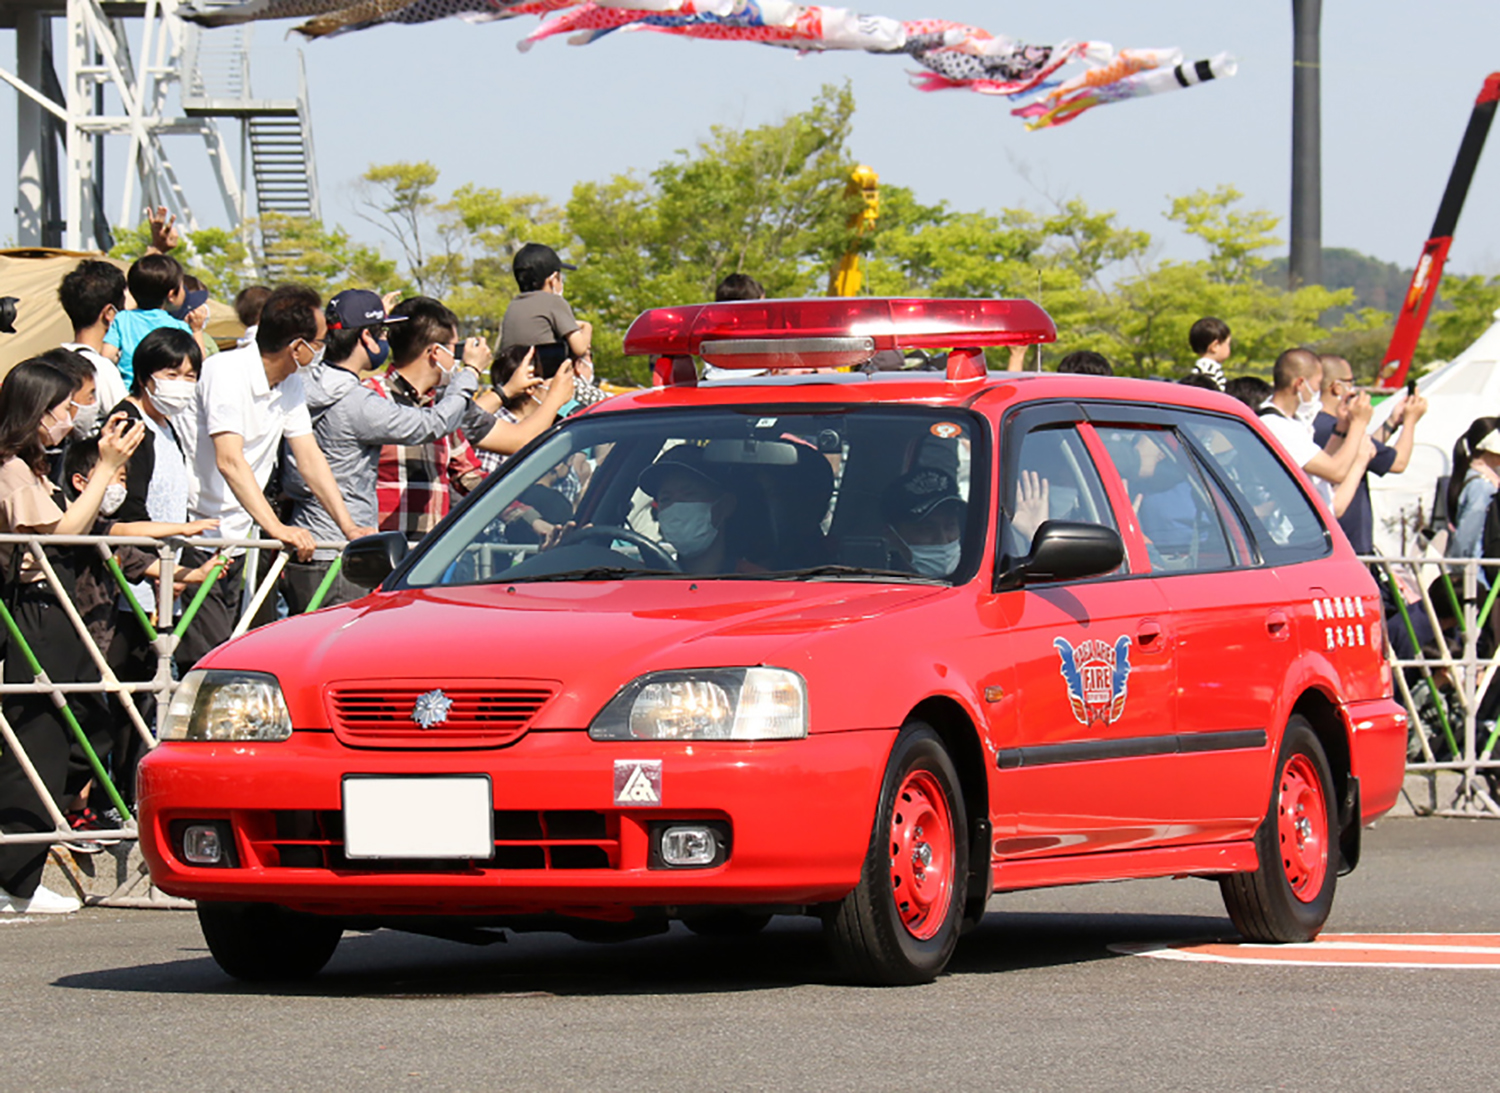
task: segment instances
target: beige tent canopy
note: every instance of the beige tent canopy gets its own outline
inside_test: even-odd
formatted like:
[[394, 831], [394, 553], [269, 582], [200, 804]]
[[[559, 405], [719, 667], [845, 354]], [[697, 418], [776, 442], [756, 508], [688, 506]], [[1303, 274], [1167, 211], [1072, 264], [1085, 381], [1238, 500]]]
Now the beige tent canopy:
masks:
[[[41, 248], [0, 250], [0, 296], [18, 297], [16, 334], [0, 334], [0, 376], [21, 361], [72, 339], [72, 327], [58, 299], [58, 288], [63, 278], [83, 259], [108, 260], [124, 270], [129, 264], [100, 254]], [[210, 319], [207, 331], [215, 340], [236, 338], [244, 331], [231, 306], [210, 299]]]

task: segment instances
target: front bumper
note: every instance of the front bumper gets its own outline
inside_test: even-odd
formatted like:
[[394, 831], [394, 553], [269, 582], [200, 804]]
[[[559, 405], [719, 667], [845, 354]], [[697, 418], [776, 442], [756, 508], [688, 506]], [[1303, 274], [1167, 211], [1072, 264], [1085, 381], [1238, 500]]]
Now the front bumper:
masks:
[[1389, 811], [1397, 801], [1404, 779], [1408, 733], [1408, 716], [1404, 708], [1391, 697], [1378, 700], [1348, 703], [1343, 708], [1351, 744], [1351, 773], [1359, 779], [1362, 823], [1368, 824]]
[[[271, 744], [164, 743], [143, 760], [138, 775], [141, 846], [155, 884], [170, 895], [203, 900], [272, 902], [311, 913], [353, 915], [491, 915], [553, 913], [620, 918], [633, 907], [723, 904], [809, 904], [839, 899], [856, 885], [867, 852], [881, 779], [895, 729], [816, 735], [797, 741], [745, 743], [599, 743], [582, 732], [533, 732], [504, 749], [461, 752], [365, 750], [346, 748], [329, 732], [299, 731], [288, 741]], [[342, 849], [342, 780], [345, 775], [488, 774], [493, 782], [497, 855], [491, 860], [425, 862], [349, 861]], [[653, 868], [649, 843], [652, 824], [703, 819], [728, 825], [732, 839], [727, 862], [703, 869]], [[232, 829], [233, 866], [194, 866], [183, 861], [173, 835], [185, 821], [222, 821]], [[660, 803], [642, 807], [615, 804], [615, 760], [661, 760]]]

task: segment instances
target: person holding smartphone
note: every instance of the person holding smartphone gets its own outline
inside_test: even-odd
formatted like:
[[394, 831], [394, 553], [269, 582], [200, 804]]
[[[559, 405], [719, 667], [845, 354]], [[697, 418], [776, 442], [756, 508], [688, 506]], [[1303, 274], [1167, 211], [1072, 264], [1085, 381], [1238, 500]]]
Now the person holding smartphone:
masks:
[[[73, 382], [50, 364], [34, 359], [18, 364], [0, 384], [0, 532], [39, 535], [80, 535], [91, 531], [108, 487], [142, 441], [146, 428], [118, 414], [105, 423], [98, 442], [99, 462], [75, 501], [65, 512], [55, 498], [56, 488], [48, 478], [47, 446], [58, 444], [73, 428]], [[38, 560], [26, 548], [0, 545], [0, 572], [4, 572], [6, 600], [20, 633], [49, 679], [61, 682], [98, 682], [101, 674], [63, 609]], [[10, 694], [3, 701], [3, 714], [54, 802], [61, 802], [67, 788], [71, 734], [48, 694]], [[39, 886], [48, 846], [37, 843], [0, 846], [0, 913], [67, 913], [78, 909], [79, 901]], [[47, 832], [55, 825], [12, 748], [0, 748], [0, 828], [9, 834]], [[107, 736], [112, 718], [101, 695], [70, 695], [69, 704], [88, 737]], [[5, 657], [4, 676], [6, 683], [33, 683], [31, 667], [19, 649], [10, 648]], [[66, 550], [47, 557], [65, 588], [73, 584]]]

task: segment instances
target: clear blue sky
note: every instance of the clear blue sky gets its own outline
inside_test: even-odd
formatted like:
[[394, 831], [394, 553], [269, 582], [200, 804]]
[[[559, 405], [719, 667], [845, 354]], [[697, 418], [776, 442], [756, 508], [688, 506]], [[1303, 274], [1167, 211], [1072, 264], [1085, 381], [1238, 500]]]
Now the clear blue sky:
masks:
[[[1241, 62], [1237, 78], [1172, 95], [1102, 108], [1061, 129], [1027, 134], [1004, 101], [958, 91], [925, 95], [907, 86], [905, 58], [846, 53], [806, 57], [750, 44], [681, 40], [653, 34], [617, 34], [582, 49], [553, 38], [523, 56], [514, 47], [535, 19], [475, 26], [452, 20], [415, 27], [387, 27], [305, 45], [325, 215], [365, 239], [377, 236], [354, 217], [351, 183], [370, 162], [429, 159], [442, 169], [444, 188], [466, 182], [565, 199], [575, 182], [651, 167], [706, 135], [712, 125], [756, 125], [806, 107], [822, 83], [851, 81], [859, 104], [853, 148], [887, 182], [912, 187], [920, 199], [966, 209], [1045, 204], [1046, 195], [1077, 195], [1154, 234], [1169, 257], [1196, 254], [1161, 217], [1169, 195], [1232, 182], [1254, 204], [1284, 216], [1288, 207], [1291, 29], [1290, 2], [1210, 0], [1054, 0], [1045, 4], [1009, 5], [979, 0], [870, 0], [860, 8], [899, 18], [948, 17], [1041, 44], [1085, 37], [1124, 46], [1180, 46], [1191, 59], [1228, 50]], [[1475, 95], [1486, 73], [1500, 68], [1500, 4], [1493, 0], [1326, 0], [1323, 25], [1324, 240], [1409, 266], [1427, 235]], [[1459, 227], [1450, 269], [1500, 274], [1500, 137], [1494, 133]], [[257, 31], [258, 92], [288, 88], [296, 44], [282, 39], [287, 23], [261, 24]], [[224, 219], [197, 144], [182, 144], [174, 155], [204, 220]], [[14, 177], [14, 143], [0, 137], [0, 178]], [[14, 62], [14, 35], [0, 33], [0, 60]], [[0, 117], [14, 118], [14, 93], [0, 88]], [[12, 237], [15, 219], [6, 200], [0, 239]]]

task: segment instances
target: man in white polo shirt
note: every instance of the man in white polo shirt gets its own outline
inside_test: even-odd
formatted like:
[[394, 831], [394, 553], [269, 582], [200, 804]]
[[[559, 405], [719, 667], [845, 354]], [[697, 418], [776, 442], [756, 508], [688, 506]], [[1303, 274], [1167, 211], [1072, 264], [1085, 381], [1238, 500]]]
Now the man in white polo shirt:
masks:
[[1366, 430], [1372, 411], [1368, 395], [1361, 394], [1349, 404], [1347, 427], [1330, 442], [1330, 451], [1319, 447], [1313, 438], [1314, 420], [1321, 407], [1322, 363], [1318, 354], [1305, 348], [1288, 349], [1279, 356], [1273, 368], [1273, 393], [1258, 410], [1264, 424], [1296, 463], [1310, 476], [1315, 489], [1336, 517], [1341, 516], [1353, 498], [1373, 451], [1373, 444], [1367, 442]]
[[[313, 363], [321, 354], [326, 328], [319, 295], [305, 286], [287, 285], [275, 290], [264, 305], [255, 344], [207, 358], [196, 391], [197, 436], [189, 507], [194, 519], [219, 519], [219, 535], [225, 538], [252, 538], [256, 527], [304, 561], [312, 556], [315, 540], [307, 530], [289, 526], [280, 519], [264, 494], [284, 438], [309, 488], [331, 515], [343, 535], [350, 539], [376, 530], [355, 525], [343, 501], [342, 494], [315, 439], [298, 370]], [[200, 610], [207, 649], [228, 637], [237, 619], [244, 557], [240, 555], [223, 575]], [[257, 623], [275, 618], [275, 598], [272, 594], [257, 615]]]

